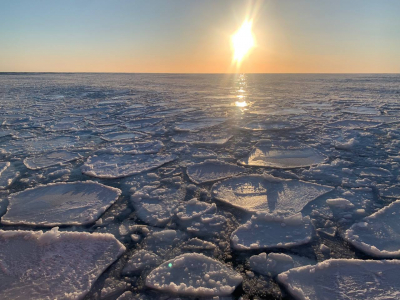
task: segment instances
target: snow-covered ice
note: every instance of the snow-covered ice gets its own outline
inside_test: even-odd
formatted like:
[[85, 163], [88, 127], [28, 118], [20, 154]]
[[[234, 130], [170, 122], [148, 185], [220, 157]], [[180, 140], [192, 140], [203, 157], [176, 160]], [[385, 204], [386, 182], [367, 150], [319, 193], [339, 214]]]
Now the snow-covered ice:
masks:
[[47, 232], [37, 231], [0, 231], [0, 253], [1, 261], [0, 284], [0, 299], [83, 299], [99, 276], [125, 251], [125, 247], [110, 234], [92, 234], [81, 232], [60, 232], [57, 227]]
[[121, 194], [121, 190], [93, 182], [74, 182], [72, 183], [62, 183], [50, 184], [27, 189], [21, 192], [16, 193], [9, 195], [9, 205], [6, 213], [0, 221], [4, 224], [13, 224], [36, 225], [46, 226], [65, 225], [84, 225], [94, 223], [106, 209], [116, 201]]
[[189, 253], [174, 258], [164, 263], [152, 271], [146, 278], [146, 286], [159, 290], [182, 295], [203, 296], [223, 296], [231, 294], [242, 281], [242, 277], [231, 268], [213, 259], [201, 254]]

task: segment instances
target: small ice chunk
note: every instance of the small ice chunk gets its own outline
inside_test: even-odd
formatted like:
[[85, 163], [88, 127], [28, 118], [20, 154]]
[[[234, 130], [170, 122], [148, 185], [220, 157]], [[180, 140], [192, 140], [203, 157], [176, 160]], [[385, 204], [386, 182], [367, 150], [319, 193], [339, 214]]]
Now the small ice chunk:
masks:
[[208, 160], [202, 163], [192, 165], [187, 167], [187, 173], [191, 181], [197, 184], [214, 181], [218, 180], [223, 179], [237, 175], [245, 171], [245, 168], [232, 164], [227, 163], [217, 160]]
[[83, 299], [99, 276], [125, 251], [125, 247], [110, 234], [102, 234], [96, 233], [92, 234], [80, 232], [60, 232], [57, 227], [44, 233], [40, 231], [0, 231], [0, 255], [1, 259], [0, 266], [0, 299]]
[[344, 259], [331, 259], [321, 262], [314, 266], [306, 266], [293, 269], [278, 275], [277, 279], [295, 299], [335, 299], [339, 300], [358, 299], [398, 299], [400, 294], [400, 287], [398, 279], [400, 275], [400, 260], [384, 260], [380, 261], [372, 260]]
[[70, 152], [65, 150], [59, 150], [61, 151], [49, 152], [51, 153], [42, 154], [39, 156], [34, 157], [30, 158], [27, 158], [23, 161], [25, 165], [28, 169], [35, 170], [57, 165], [76, 160], [80, 158], [81, 157], [79, 154]]
[[119, 132], [115, 132], [106, 134], [101, 136], [101, 138], [105, 140], [110, 142], [115, 141], [134, 140], [142, 139], [146, 137], [146, 135], [142, 133], [129, 131], [123, 131]]
[[175, 155], [149, 154], [134, 155], [128, 154], [102, 154], [90, 156], [81, 168], [82, 173], [91, 176], [101, 178], [118, 178], [125, 177], [141, 173], [141, 172], [153, 170], [163, 165], [176, 159]]
[[227, 120], [226, 118], [202, 118], [200, 119], [199, 119], [188, 121], [181, 122], [175, 125], [174, 130], [179, 131], [197, 132], [204, 129], [216, 126], [221, 124]]
[[387, 258], [400, 257], [400, 225], [399, 221], [400, 211], [400, 200], [398, 200], [381, 209], [375, 213], [365, 218], [361, 222], [353, 224], [345, 233], [344, 238], [355, 247], [372, 256], [383, 258]]
[[265, 121], [261, 122], [257, 121], [252, 121], [241, 127], [240, 128], [245, 130], [258, 131], [264, 131], [285, 130], [291, 130], [299, 127], [298, 125], [285, 121]]
[[20, 192], [9, 195], [9, 204], [7, 212], [2, 218], [1, 222], [4, 224], [15, 224], [50, 226], [61, 225], [84, 225], [94, 223], [106, 209], [112, 205], [117, 200], [121, 193], [119, 189], [106, 186], [95, 182], [89, 181], [85, 182], [59, 183], [43, 185], [28, 189]]
[[233, 137], [231, 134], [224, 132], [209, 132], [203, 131], [205, 132], [191, 133], [186, 133], [178, 134], [173, 136], [172, 141], [176, 143], [198, 144], [211, 145], [222, 145], [224, 144]]
[[325, 126], [330, 127], [349, 129], [364, 129], [376, 127], [382, 123], [372, 121], [364, 120], [355, 120], [349, 119], [351, 120], [343, 120], [330, 123], [329, 123]]
[[189, 239], [183, 246], [184, 249], [197, 250], [195, 251], [208, 250], [212, 250], [216, 248], [216, 247], [213, 243], [196, 238]]
[[350, 209], [354, 207], [354, 204], [349, 201], [349, 200], [342, 198], [337, 198], [333, 199], [327, 199], [326, 202], [330, 207], [338, 208], [339, 209]]
[[279, 212], [289, 214], [294, 214], [299, 212], [310, 202], [333, 189], [331, 187], [314, 184], [296, 180], [283, 180], [270, 176], [250, 175], [248, 176], [241, 176], [225, 180], [214, 185], [212, 189], [212, 195], [217, 199], [244, 210], [253, 212], [254, 211]]
[[207, 213], [213, 213], [216, 211], [216, 207], [215, 203], [210, 204], [205, 202], [199, 201], [198, 200], [194, 198], [187, 202], [183, 202], [178, 208], [177, 217], [182, 221], [188, 221]]
[[125, 266], [122, 271], [122, 275], [139, 275], [143, 270], [147, 269], [151, 269], [156, 266], [158, 266], [161, 262], [161, 260], [159, 256], [149, 251], [143, 250], [139, 250], [133, 254]]
[[104, 153], [123, 154], [151, 154], [158, 153], [164, 146], [164, 144], [160, 141], [144, 141], [140, 142], [124, 143], [118, 144], [114, 144], [106, 148], [101, 149], [97, 151], [96, 150], [96, 154]]
[[233, 249], [240, 250], [264, 249], [277, 248], [287, 248], [308, 243], [312, 238], [314, 230], [309, 217], [302, 218], [300, 214], [289, 217], [281, 217], [265, 214], [257, 214], [250, 219], [246, 224], [242, 225], [232, 233], [231, 238]]
[[241, 276], [229, 267], [215, 260], [201, 254], [190, 253], [181, 255], [164, 263], [150, 273], [146, 279], [146, 286], [155, 289], [166, 292], [174, 293], [179, 295], [196, 296], [223, 296], [230, 295], [243, 280]]

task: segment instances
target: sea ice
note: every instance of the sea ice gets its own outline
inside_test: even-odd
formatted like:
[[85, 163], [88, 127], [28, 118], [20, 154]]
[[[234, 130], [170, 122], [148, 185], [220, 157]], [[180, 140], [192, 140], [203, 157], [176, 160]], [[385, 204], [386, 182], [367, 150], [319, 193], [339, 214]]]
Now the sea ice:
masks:
[[187, 173], [190, 180], [197, 184], [202, 184], [202, 183], [214, 181], [234, 176], [239, 174], [245, 171], [246, 169], [242, 167], [232, 164], [227, 163], [217, 160], [208, 160], [202, 163], [192, 165], [187, 167]]
[[230, 295], [243, 280], [241, 276], [229, 267], [213, 259], [201, 254], [190, 253], [181, 255], [164, 263], [150, 273], [146, 279], [146, 286], [152, 288], [162, 291], [173, 293], [180, 295], [195, 296], [221, 296]]
[[195, 132], [208, 128], [216, 126], [221, 124], [227, 120], [226, 118], [201, 118], [203, 119], [199, 119], [188, 121], [186, 121], [176, 124], [174, 128], [177, 131], [182, 131]]
[[267, 249], [274, 248], [288, 248], [299, 245], [305, 244], [311, 241], [314, 230], [309, 217], [302, 218], [300, 214], [289, 217], [281, 217], [265, 214], [257, 214], [250, 219], [246, 224], [242, 225], [232, 233], [231, 238], [232, 245], [234, 249], [239, 250]]
[[289, 147], [280, 149], [272, 146], [269, 142], [262, 141], [257, 144], [250, 153], [248, 157], [240, 160], [238, 162], [243, 165], [288, 169], [295, 168], [306, 167], [321, 163], [327, 158], [323, 155], [313, 148], [305, 147]]
[[160, 141], [144, 141], [142, 142], [136, 142], [128, 143], [114, 144], [102, 149], [98, 150], [95, 154], [107, 153], [118, 154], [154, 154], [159, 152], [165, 145]]
[[398, 280], [400, 273], [400, 260], [384, 260], [380, 261], [370, 260], [346, 259], [331, 259], [321, 262], [314, 266], [306, 266], [293, 269], [278, 275], [277, 279], [295, 299], [335, 299], [340, 300], [373, 299], [398, 299], [400, 295], [400, 286]]
[[209, 145], [222, 145], [224, 144], [233, 137], [231, 134], [223, 132], [210, 132], [200, 131], [202, 132], [194, 133], [186, 133], [178, 134], [173, 136], [172, 141], [178, 143], [198, 144]]
[[130, 129], [137, 129], [155, 125], [159, 123], [164, 120], [161, 118], [146, 118], [142, 119], [139, 119], [126, 122], [122, 125]]
[[255, 131], [265, 131], [286, 130], [291, 130], [296, 128], [299, 126], [289, 122], [283, 121], [266, 121], [262, 122], [256, 121], [252, 121], [243, 126], [240, 127], [241, 129]]
[[322, 195], [332, 190], [333, 188], [326, 186], [319, 185], [296, 180], [283, 180], [270, 176], [252, 175], [241, 176], [225, 180], [219, 183], [214, 184], [212, 190], [212, 195], [217, 199], [247, 211], [263, 211], [272, 213], [295, 214], [299, 212], [310, 202]]
[[398, 200], [381, 209], [375, 213], [352, 225], [352, 227], [345, 232], [344, 238], [354, 246], [364, 252], [372, 256], [383, 258], [387, 258], [400, 257], [400, 226], [399, 222], [400, 208], [400, 200]]
[[141, 173], [141, 172], [148, 171], [155, 169], [163, 165], [176, 159], [176, 157], [172, 155], [157, 154], [144, 154], [140, 155], [122, 154], [100, 154], [89, 157], [81, 169], [82, 173], [91, 176], [101, 178], [118, 178], [125, 177]]
[[216, 210], [216, 206], [214, 203], [210, 204], [205, 202], [199, 201], [195, 198], [183, 203], [177, 208], [177, 217], [182, 221], [189, 221], [204, 214], [214, 213]]
[[101, 138], [105, 140], [110, 142], [115, 141], [134, 140], [142, 139], [147, 136], [141, 133], [128, 131], [122, 131], [120, 132], [115, 132], [106, 134], [101, 136]]
[[60, 232], [57, 227], [44, 233], [40, 231], [0, 231], [0, 256], [1, 260], [0, 285], [0, 299], [83, 299], [99, 276], [125, 251], [125, 247], [110, 234], [92, 234], [80, 232]]
[[1, 222], [4, 224], [13, 224], [36, 225], [46, 226], [65, 225], [84, 225], [94, 223], [106, 209], [112, 205], [117, 200], [121, 193], [119, 189], [109, 187], [98, 183], [88, 181], [88, 182], [59, 183], [40, 186], [24, 190], [24, 191], [9, 195], [9, 205], [6, 213], [2, 218]]
[[27, 158], [23, 161], [25, 165], [28, 169], [35, 170], [46, 168], [52, 166], [57, 165], [76, 160], [80, 158], [80, 155], [76, 153], [71, 152], [64, 150], [59, 150], [61, 151], [57, 151], [44, 154], [35, 157]]
[[125, 266], [122, 271], [122, 275], [139, 275], [143, 270], [147, 269], [151, 269], [154, 267], [158, 266], [161, 262], [161, 258], [157, 255], [149, 251], [143, 250], [139, 250], [133, 254]]
[[364, 120], [356, 120], [350, 119], [348, 120], [341, 120], [326, 124], [327, 127], [331, 127], [347, 129], [364, 129], [376, 127], [380, 125], [382, 123], [372, 121]]

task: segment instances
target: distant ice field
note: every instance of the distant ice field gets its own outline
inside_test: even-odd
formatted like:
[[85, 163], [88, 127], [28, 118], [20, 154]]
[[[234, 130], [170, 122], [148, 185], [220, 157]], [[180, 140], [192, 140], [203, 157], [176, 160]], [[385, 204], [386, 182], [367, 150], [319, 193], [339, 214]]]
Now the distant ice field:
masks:
[[312, 299], [362, 299], [371, 298], [400, 299], [400, 284], [396, 278], [400, 271], [400, 227], [397, 219], [400, 214], [400, 75], [378, 74], [291, 74], [250, 74], [224, 75], [144, 74], [0, 73], [0, 299], [98, 299], [183, 300]]

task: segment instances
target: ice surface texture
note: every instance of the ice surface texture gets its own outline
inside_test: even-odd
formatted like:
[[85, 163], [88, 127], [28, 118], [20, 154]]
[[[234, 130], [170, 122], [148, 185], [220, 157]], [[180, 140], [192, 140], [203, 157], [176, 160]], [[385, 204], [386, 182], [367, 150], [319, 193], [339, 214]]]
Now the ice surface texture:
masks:
[[278, 168], [287, 169], [305, 167], [317, 164], [324, 162], [326, 158], [315, 149], [306, 147], [300, 148], [295, 148], [279, 149], [275, 147], [271, 147], [268, 143], [259, 142], [251, 152], [248, 157], [239, 161], [240, 164], [250, 166], [256, 166]]
[[187, 167], [187, 173], [191, 181], [197, 184], [218, 180], [234, 176], [239, 174], [245, 171], [245, 168], [241, 167], [231, 164], [216, 160], [209, 160], [203, 163], [195, 164]]
[[201, 254], [191, 253], [181, 255], [164, 263], [150, 273], [146, 279], [146, 286], [163, 291], [174, 293], [181, 295], [204, 296], [223, 296], [231, 294], [242, 281], [242, 277], [231, 268], [215, 260]]
[[309, 217], [302, 218], [300, 214], [289, 217], [281, 217], [265, 214], [259, 214], [254, 216], [245, 224], [241, 226], [232, 233], [231, 238], [233, 248], [237, 250], [265, 249], [276, 248], [287, 248], [308, 243], [312, 238], [314, 230]]
[[112, 264], [125, 250], [125, 247], [110, 234], [67, 232], [61, 232], [54, 228], [48, 232], [36, 231], [0, 231], [0, 260], [1, 264], [0, 279], [0, 299], [66, 299], [83, 299], [90, 289], [92, 285], [108, 266]]
[[264, 211], [272, 213], [294, 214], [301, 211], [307, 204], [322, 195], [332, 190], [331, 187], [314, 184], [296, 180], [283, 180], [270, 176], [252, 175], [241, 176], [225, 180], [214, 185], [212, 189], [213, 196], [217, 199], [244, 210], [249, 211]]
[[351, 228], [347, 230], [344, 237], [348, 241], [357, 248], [366, 253], [372, 256], [386, 258], [400, 257], [400, 225], [399, 221], [400, 211], [400, 200], [397, 200], [388, 206], [365, 218], [360, 222], [354, 224]]
[[151, 154], [134, 155], [128, 154], [100, 154], [89, 157], [81, 169], [82, 173], [91, 176], [101, 178], [110, 178], [108, 179], [125, 177], [154, 169], [163, 165], [176, 159], [175, 155]]
[[13, 224], [36, 225], [46, 226], [67, 225], [85, 225], [95, 222], [106, 209], [117, 200], [121, 192], [120, 190], [97, 183], [88, 181], [88, 182], [59, 183], [40, 186], [9, 195], [9, 205], [6, 213], [2, 218], [2, 224]]
[[56, 165], [60, 164], [79, 159], [80, 155], [76, 153], [69, 152], [64, 150], [60, 150], [60, 151], [53, 152], [30, 158], [26, 158], [24, 161], [25, 166], [30, 169], [32, 170], [36, 170]]
[[343, 259], [332, 259], [320, 263], [314, 266], [306, 266], [293, 269], [278, 275], [278, 280], [288, 291], [295, 299], [325, 299], [348, 300], [379, 299], [399, 299], [400, 295], [400, 287], [398, 279], [400, 274], [400, 260], [377, 261], [369, 260]]

